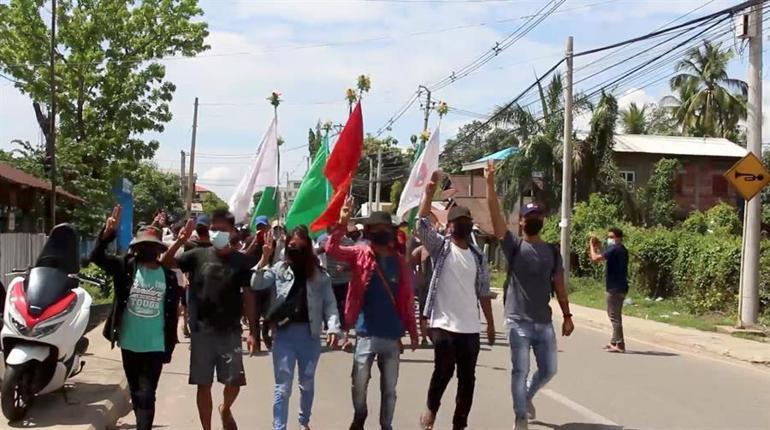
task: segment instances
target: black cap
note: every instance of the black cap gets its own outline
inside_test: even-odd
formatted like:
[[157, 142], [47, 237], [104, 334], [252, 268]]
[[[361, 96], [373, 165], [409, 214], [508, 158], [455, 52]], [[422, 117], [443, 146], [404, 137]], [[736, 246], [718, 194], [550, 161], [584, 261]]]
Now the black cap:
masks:
[[371, 213], [371, 214], [364, 222], [365, 225], [376, 225], [380, 224], [393, 225], [391, 214], [387, 212], [381, 211], [376, 211]]
[[466, 217], [472, 220], [471, 212], [467, 207], [459, 206], [453, 206], [449, 211], [447, 219], [450, 222], [454, 221], [459, 218]]
[[541, 215], [545, 213], [545, 211], [542, 205], [536, 202], [531, 202], [521, 207], [520, 212], [521, 216], [526, 216], [532, 214], [536, 214]]

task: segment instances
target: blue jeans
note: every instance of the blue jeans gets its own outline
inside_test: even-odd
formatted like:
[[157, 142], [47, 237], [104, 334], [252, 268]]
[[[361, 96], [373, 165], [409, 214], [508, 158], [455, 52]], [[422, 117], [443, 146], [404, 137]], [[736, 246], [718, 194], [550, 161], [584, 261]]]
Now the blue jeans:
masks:
[[[557, 349], [555, 332], [551, 323], [537, 323], [519, 320], [515, 321], [509, 320], [509, 339], [511, 350], [512, 371], [511, 376], [511, 389], [516, 419], [527, 419], [527, 401], [532, 400], [536, 393], [557, 373]], [[537, 370], [528, 382], [527, 378], [530, 368], [530, 348], [533, 350], [537, 365]]]
[[385, 430], [392, 430], [392, 424], [396, 401], [396, 387], [398, 378], [400, 358], [400, 348], [397, 340], [378, 337], [363, 337], [357, 339], [352, 372], [352, 397], [354, 409], [354, 418], [350, 429], [362, 429], [368, 414], [367, 403], [367, 389], [371, 374], [372, 365], [376, 357], [380, 375], [381, 406], [380, 411], [380, 429]]
[[275, 380], [273, 414], [273, 426], [275, 430], [285, 430], [287, 427], [289, 400], [291, 393], [294, 376], [295, 365], [298, 365], [298, 377], [300, 393], [300, 400], [299, 423], [304, 426], [309, 424], [314, 396], [314, 379], [321, 348], [320, 340], [311, 335], [309, 323], [292, 323], [279, 329], [275, 332], [272, 354]]

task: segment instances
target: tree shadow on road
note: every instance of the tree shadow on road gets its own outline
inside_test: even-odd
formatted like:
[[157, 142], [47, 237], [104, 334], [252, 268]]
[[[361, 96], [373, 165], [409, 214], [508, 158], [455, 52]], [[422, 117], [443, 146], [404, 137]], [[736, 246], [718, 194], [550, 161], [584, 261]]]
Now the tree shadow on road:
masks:
[[534, 421], [529, 424], [540, 426], [554, 430], [632, 430], [623, 426], [589, 423], [578, 423], [554, 424], [547, 423], [539, 421]]
[[107, 412], [106, 406], [100, 402], [121, 389], [118, 384], [98, 384], [82, 382], [78, 382], [67, 389], [68, 397], [66, 402], [62, 392], [55, 392], [35, 398], [26, 416], [23, 420], [7, 424], [12, 428], [56, 428], [67, 425], [75, 426], [91, 424], [96, 416], [104, 416]]

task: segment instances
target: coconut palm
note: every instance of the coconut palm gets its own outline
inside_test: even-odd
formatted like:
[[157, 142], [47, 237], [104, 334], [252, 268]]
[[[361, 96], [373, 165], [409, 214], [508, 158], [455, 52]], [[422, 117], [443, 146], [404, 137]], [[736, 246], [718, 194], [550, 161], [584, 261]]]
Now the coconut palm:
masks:
[[630, 134], [648, 134], [649, 122], [647, 116], [648, 107], [645, 103], [641, 108], [633, 101], [627, 108], [622, 110], [619, 112], [621, 124], [625, 133]]
[[667, 96], [662, 100], [662, 104], [672, 108], [684, 135], [709, 136], [734, 136], [739, 121], [746, 117], [746, 101], [748, 88], [746, 82], [728, 77], [727, 70], [728, 62], [736, 55], [732, 49], [722, 49], [721, 44], [704, 41], [703, 46], [690, 49], [684, 58], [676, 66], [676, 70], [682, 72], [672, 78], [670, 82], [671, 89], [676, 92], [676, 96]]

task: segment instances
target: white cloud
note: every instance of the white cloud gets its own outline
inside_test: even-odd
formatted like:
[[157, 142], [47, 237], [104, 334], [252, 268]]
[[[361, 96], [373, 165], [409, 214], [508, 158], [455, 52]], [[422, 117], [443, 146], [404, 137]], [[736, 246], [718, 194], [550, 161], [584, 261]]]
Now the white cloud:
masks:
[[655, 103], [658, 101], [642, 89], [628, 89], [623, 95], [618, 98], [618, 108], [623, 109], [627, 108], [631, 103], [636, 103], [640, 107], [641, 107], [648, 103]]

